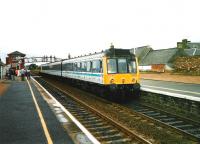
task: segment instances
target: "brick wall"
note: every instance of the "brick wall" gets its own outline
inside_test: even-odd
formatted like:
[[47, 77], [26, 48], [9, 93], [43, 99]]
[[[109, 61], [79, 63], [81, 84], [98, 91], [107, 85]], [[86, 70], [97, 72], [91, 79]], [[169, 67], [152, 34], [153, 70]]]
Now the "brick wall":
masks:
[[153, 64], [151, 65], [152, 71], [157, 72], [164, 72], [165, 70], [165, 65], [163, 64]]
[[179, 72], [196, 73], [199, 75], [200, 73], [200, 56], [189, 56], [185, 57], [180, 57], [176, 58], [175, 63], [174, 61], [174, 65], [175, 71]]

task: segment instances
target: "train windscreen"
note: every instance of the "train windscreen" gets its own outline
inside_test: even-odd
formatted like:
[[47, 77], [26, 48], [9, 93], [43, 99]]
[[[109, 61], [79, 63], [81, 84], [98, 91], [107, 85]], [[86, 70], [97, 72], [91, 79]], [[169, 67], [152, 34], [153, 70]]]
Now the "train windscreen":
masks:
[[109, 74], [120, 73], [136, 73], [137, 71], [136, 63], [135, 60], [132, 60], [124, 58], [111, 58], [107, 60], [107, 71]]

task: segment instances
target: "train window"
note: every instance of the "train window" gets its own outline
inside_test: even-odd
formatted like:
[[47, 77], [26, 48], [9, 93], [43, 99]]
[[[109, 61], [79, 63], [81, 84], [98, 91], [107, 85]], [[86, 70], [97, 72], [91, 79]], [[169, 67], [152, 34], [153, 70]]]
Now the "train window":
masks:
[[121, 73], [127, 73], [127, 63], [126, 59], [118, 59], [118, 72]]
[[102, 60], [100, 60], [100, 73], [104, 72], [103, 71]]
[[48, 66], [42, 66], [42, 70], [48, 70]]
[[91, 71], [91, 62], [89, 62], [91, 61], [87, 62], [87, 66], [86, 71], [89, 72]]
[[74, 63], [73, 67], [73, 71], [77, 71], [77, 63]]
[[69, 71], [73, 71], [73, 63], [69, 63]]
[[52, 66], [52, 70], [59, 70], [59, 65], [57, 64], [53, 65]]
[[60, 70], [61, 69], [61, 65], [60, 64], [56, 64], [55, 66], [54, 64], [54, 70]]
[[101, 71], [101, 67], [100, 60], [94, 60], [96, 61], [92, 61], [92, 72], [100, 73], [99, 72]]
[[107, 61], [107, 65], [108, 73], [117, 73], [117, 66], [116, 59], [108, 59]]
[[73, 69], [73, 64], [71, 63], [65, 63], [67, 64], [63, 64], [63, 68], [62, 69], [66, 71], [72, 71]]
[[132, 60], [128, 61], [129, 74], [130, 73], [136, 73], [137, 71], [136, 62]]
[[77, 63], [77, 71], [81, 71], [81, 63], [79, 63], [81, 62]]
[[86, 62], [82, 62], [81, 65], [81, 71], [85, 72], [86, 70]]

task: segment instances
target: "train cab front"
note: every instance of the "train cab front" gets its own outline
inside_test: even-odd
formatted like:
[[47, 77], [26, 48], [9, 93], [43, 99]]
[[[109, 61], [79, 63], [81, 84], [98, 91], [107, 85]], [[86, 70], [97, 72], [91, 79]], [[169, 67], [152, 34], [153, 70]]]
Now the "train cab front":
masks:
[[121, 49], [119, 50], [113, 50], [112, 53], [110, 51], [110, 55], [107, 56], [104, 60], [104, 84], [107, 85], [108, 88], [109, 86], [109, 90], [115, 94], [133, 95], [139, 91], [140, 90], [139, 77], [139, 71], [138, 66], [137, 59], [134, 55], [130, 53], [130, 50]]

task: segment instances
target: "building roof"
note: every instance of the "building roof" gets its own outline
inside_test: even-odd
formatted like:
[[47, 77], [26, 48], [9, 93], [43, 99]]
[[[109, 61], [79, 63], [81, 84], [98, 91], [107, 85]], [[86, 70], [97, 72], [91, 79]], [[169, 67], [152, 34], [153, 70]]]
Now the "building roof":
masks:
[[193, 56], [193, 55], [195, 51], [195, 49], [184, 49], [185, 53], [189, 56]]
[[18, 51], [14, 51], [14, 52], [7, 54], [10, 55], [15, 55], [24, 56], [26, 55]]
[[[139, 47], [135, 48], [135, 55], [137, 56], [139, 63], [143, 60], [148, 53], [153, 50], [150, 46], [141, 46], [143, 47]], [[130, 51], [134, 51], [134, 47], [133, 49]]]
[[195, 55], [200, 55], [200, 49], [197, 49], [195, 53]]
[[200, 49], [200, 42], [190, 42], [187, 44], [189, 48], [195, 48]]
[[185, 53], [189, 56], [195, 56], [200, 55], [200, 49], [196, 48], [192, 48], [188, 49], [184, 49]]
[[175, 57], [183, 55], [186, 55], [185, 52], [180, 49], [176, 48], [168, 48], [170, 49], [165, 49], [150, 51], [145, 58], [141, 61], [140, 65], [142, 66], [146, 65], [159, 64], [164, 64], [171, 63], [175, 58]]

